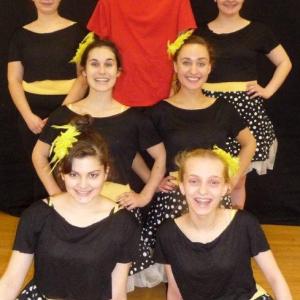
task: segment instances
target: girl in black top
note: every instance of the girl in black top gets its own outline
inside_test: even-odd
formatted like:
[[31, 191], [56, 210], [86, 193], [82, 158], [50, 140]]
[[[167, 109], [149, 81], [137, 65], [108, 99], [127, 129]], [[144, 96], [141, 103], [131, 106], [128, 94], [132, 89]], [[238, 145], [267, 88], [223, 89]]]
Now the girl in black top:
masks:
[[209, 300], [258, 299], [262, 300], [273, 299], [263, 289], [256, 285], [251, 268], [251, 258], [252, 256], [266, 277], [272, 289], [277, 300], [292, 300], [289, 289], [277, 265], [264, 234], [257, 220], [250, 214], [244, 211], [231, 210], [220, 207], [220, 201], [227, 192], [230, 185], [230, 178], [234, 174], [237, 163], [224, 151], [220, 149], [209, 150], [197, 149], [192, 151], [183, 152], [178, 157], [180, 189], [185, 196], [189, 208], [188, 213], [178, 218], [168, 220], [159, 228], [154, 256], [155, 261], [165, 265], [168, 281], [167, 300], [174, 300]]
[[[255, 151], [255, 140], [247, 127], [232, 105], [220, 99], [211, 98], [204, 95], [201, 88], [206, 81], [212, 67], [212, 61], [211, 50], [205, 41], [198, 36], [192, 35], [183, 41], [182, 45], [177, 49], [173, 56], [174, 68], [178, 78], [179, 90], [175, 95], [149, 108], [148, 112], [165, 145], [167, 154], [167, 163], [166, 167], [168, 174], [177, 170], [173, 160], [177, 153], [187, 149], [193, 149], [201, 147], [211, 148], [215, 145], [224, 148], [228, 137], [233, 137], [238, 139], [242, 146], [239, 156], [241, 163], [240, 171], [231, 180], [231, 189], [233, 189], [247, 169]], [[180, 216], [186, 208], [186, 202], [181, 196], [173, 175], [167, 175], [160, 185], [160, 191], [150, 207], [142, 234], [143, 240], [148, 241], [147, 264], [151, 263], [151, 250], [155, 244], [155, 236], [157, 228], [166, 218], [174, 218]], [[154, 267], [144, 272], [146, 277], [153, 281], [153, 277], [157, 276], [156, 284], [160, 279], [159, 274], [153, 275], [157, 271]], [[149, 273], [153, 268], [153, 274], [149, 275], [145, 273]], [[142, 283], [148, 279], [140, 279]], [[227, 200], [225, 205], [230, 205]]]
[[[263, 99], [268, 99], [277, 91], [284, 81], [291, 69], [291, 63], [287, 54], [272, 32], [263, 24], [245, 19], [240, 16], [240, 11], [245, 0], [238, 0], [230, 3], [226, 0], [216, 0], [219, 12], [217, 18], [205, 25], [200, 27], [194, 33], [203, 37], [214, 47], [216, 55], [216, 63], [208, 79], [208, 83], [203, 85], [204, 93], [209, 96], [214, 97], [220, 97], [232, 104], [247, 124], [256, 139], [257, 144], [256, 151], [248, 171], [255, 169], [258, 174], [265, 174], [268, 169], [273, 169], [277, 147], [277, 142], [273, 126], [266, 113], [263, 104]], [[271, 79], [265, 87], [260, 86], [257, 80], [257, 59], [260, 54], [266, 55], [269, 60], [274, 64], [275, 70]], [[233, 201], [236, 206], [240, 208], [244, 207], [245, 197], [245, 182], [246, 176], [244, 176], [232, 194]], [[230, 151], [233, 155], [237, 155], [240, 148], [238, 143], [231, 137], [228, 141], [230, 144]]]
[[[112, 170], [108, 181], [119, 184], [112, 187], [116, 195], [115, 199], [123, 207], [129, 210], [147, 205], [151, 199], [164, 175], [165, 169], [165, 150], [162, 142], [150, 120], [136, 109], [127, 107], [111, 97], [113, 88], [121, 71], [121, 63], [118, 51], [111, 41], [100, 40], [96, 38], [85, 49], [81, 58], [81, 64], [84, 69], [83, 73], [87, 80], [89, 87], [89, 92], [87, 97], [73, 104], [61, 107], [52, 113], [33, 151], [33, 163], [40, 178], [50, 195], [58, 194], [62, 191], [53, 177], [50, 173], [48, 164], [50, 145], [59, 132], [50, 126], [54, 124], [67, 124], [75, 115], [89, 114], [94, 117], [93, 126], [107, 141], [112, 160]], [[145, 150], [154, 158], [154, 165], [145, 179], [146, 184], [140, 193], [136, 193], [129, 188], [131, 168], [135, 166], [135, 154], [141, 150]], [[143, 267], [137, 267], [134, 260], [131, 273], [140, 271]], [[140, 254], [143, 258], [144, 241], [142, 242]], [[107, 184], [102, 190], [106, 191]]]
[[[77, 77], [76, 65], [69, 63], [79, 43], [85, 35], [85, 31], [78, 24], [71, 20], [66, 19], [59, 15], [58, 9], [61, 1], [56, 0], [51, 2], [36, 1], [32, 1], [37, 11], [37, 19], [17, 30], [12, 38], [10, 45], [8, 61], [8, 81], [11, 97], [19, 112], [18, 125], [21, 135], [24, 150], [27, 155], [27, 159], [31, 167], [31, 154], [39, 134], [44, 126], [50, 113], [60, 106], [69, 93], [71, 98], [86, 85], [82, 77]], [[35, 201], [46, 195], [45, 192], [40, 186], [40, 182], [35, 176], [34, 171], [28, 170], [28, 176], [33, 176], [34, 180], [34, 195]]]
[[126, 299], [127, 279], [130, 262], [134, 259], [139, 237], [139, 228], [137, 220], [131, 213], [123, 209], [118, 211], [116, 203], [101, 195], [101, 190], [109, 172], [107, 145], [99, 134], [90, 129], [90, 117], [81, 117], [68, 126], [67, 130], [53, 143], [57, 171], [66, 191], [56, 196], [36, 202], [23, 213], [17, 231], [11, 259], [7, 269], [0, 281], [0, 296], [2, 300], [16, 299], [33, 259], [35, 267], [33, 279], [18, 297], [19, 300], [54, 299], [93, 300]]

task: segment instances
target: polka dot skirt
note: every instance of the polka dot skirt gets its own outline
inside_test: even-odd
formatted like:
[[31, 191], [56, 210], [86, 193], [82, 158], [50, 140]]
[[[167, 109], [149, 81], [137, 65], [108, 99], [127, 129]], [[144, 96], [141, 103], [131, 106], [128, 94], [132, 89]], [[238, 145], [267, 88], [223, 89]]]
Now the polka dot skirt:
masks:
[[21, 293], [16, 300], [47, 300], [47, 298], [39, 292], [37, 287], [35, 283], [31, 282], [24, 288], [24, 289]]
[[[246, 122], [250, 130], [256, 139], [257, 146], [255, 154], [252, 161], [264, 161], [269, 159], [270, 148], [274, 142], [276, 138], [273, 125], [267, 115], [265, 109], [263, 105], [264, 100], [258, 96], [254, 99], [250, 99], [245, 91], [229, 92], [220, 92], [206, 91], [204, 90], [205, 95], [216, 98], [221, 98], [227, 101], [233, 105], [240, 115]], [[229, 138], [226, 143], [228, 151], [233, 155], [238, 156], [240, 149], [240, 145], [235, 139]]]

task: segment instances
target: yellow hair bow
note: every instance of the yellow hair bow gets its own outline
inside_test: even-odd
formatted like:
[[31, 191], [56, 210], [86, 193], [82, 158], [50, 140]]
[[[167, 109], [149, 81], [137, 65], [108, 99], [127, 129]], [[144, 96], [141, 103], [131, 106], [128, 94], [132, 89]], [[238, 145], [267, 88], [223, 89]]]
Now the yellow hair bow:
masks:
[[66, 124], [68, 125], [56, 126], [58, 125], [54, 125], [51, 127], [58, 129], [66, 129], [66, 131], [60, 133], [60, 135], [56, 137], [51, 146], [49, 156], [53, 151], [54, 155], [50, 163], [51, 164], [55, 163], [51, 170], [51, 172], [55, 169], [56, 165], [69, 153], [69, 150], [77, 140], [76, 136], [80, 135], [80, 131], [78, 131], [76, 127], [70, 124]]
[[167, 46], [167, 51], [170, 57], [174, 56], [178, 49], [183, 45], [185, 40], [189, 38], [193, 33], [194, 29], [192, 29], [187, 31], [186, 31], [180, 34], [173, 43], [170, 43], [170, 41], [168, 41]]
[[227, 163], [228, 167], [228, 174], [229, 178], [230, 178], [234, 177], [237, 173], [239, 169], [239, 158], [237, 157], [232, 156], [231, 154], [216, 146], [214, 146], [212, 151], [220, 157], [223, 161]]
[[80, 63], [81, 59], [82, 56], [84, 52], [88, 45], [92, 43], [94, 40], [94, 34], [93, 32], [89, 32], [80, 43], [78, 48], [77, 48], [75, 56], [70, 61], [70, 63], [76, 63], [76, 64]]

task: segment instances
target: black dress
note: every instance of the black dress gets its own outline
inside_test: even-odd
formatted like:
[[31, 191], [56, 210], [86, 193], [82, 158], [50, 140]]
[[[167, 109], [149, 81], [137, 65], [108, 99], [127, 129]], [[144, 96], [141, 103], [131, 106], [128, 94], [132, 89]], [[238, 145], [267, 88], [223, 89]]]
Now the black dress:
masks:
[[[77, 75], [76, 72], [76, 65], [69, 62], [73, 57], [80, 42], [83, 38], [86, 32], [76, 22], [67, 28], [48, 33], [36, 33], [24, 28], [18, 29], [13, 36], [10, 45], [8, 57], [8, 62], [20, 61], [24, 69], [23, 80], [23, 86], [28, 103], [32, 112], [42, 119], [47, 118], [51, 112], [61, 105]], [[38, 135], [33, 134], [21, 116], [18, 116], [18, 125], [22, 140], [23, 150], [26, 155], [27, 170], [23, 170], [28, 176], [33, 178], [29, 181], [33, 188], [32, 195], [28, 195], [29, 199], [39, 200], [47, 195], [32, 166], [31, 154], [34, 146], [38, 138]], [[49, 86], [45, 91], [43, 88], [36, 88], [41, 82], [43, 86]], [[59, 86], [63, 86], [63, 88], [55, 89]]]
[[[112, 170], [108, 180], [114, 182], [122, 184], [130, 184], [132, 162], [137, 152], [147, 149], [160, 143], [161, 139], [157, 133], [150, 119], [134, 108], [130, 108], [125, 111], [116, 115], [108, 117], [95, 118], [92, 125], [102, 136], [108, 144], [110, 157], [112, 162]], [[39, 138], [42, 141], [50, 145], [60, 131], [50, 126], [54, 125], [60, 125], [69, 123], [71, 119], [79, 115], [63, 105], [50, 115], [49, 119]], [[139, 261], [144, 259], [144, 254], [148, 246], [145, 240], [141, 240], [139, 247]], [[132, 264], [130, 274], [136, 273], [143, 269], [141, 263], [135, 260]], [[141, 221], [142, 218], [139, 209], [135, 209], [134, 211], [137, 218]]]
[[[177, 153], [186, 150], [191, 150], [197, 148], [202, 148], [211, 149], [215, 144], [223, 149], [228, 150], [227, 140], [228, 136], [235, 137], [247, 126], [232, 105], [222, 99], [218, 99], [208, 108], [191, 110], [179, 108], [166, 101], [162, 101], [150, 108], [146, 113], [150, 115], [156, 129], [163, 141], [165, 145], [167, 156], [167, 173], [177, 170], [174, 160]], [[153, 248], [155, 247], [157, 229], [164, 220], [170, 218], [175, 218], [182, 215], [187, 209], [187, 204], [184, 197], [180, 192], [178, 188], [173, 191], [167, 193], [161, 192], [157, 193], [150, 206], [142, 232], [142, 240], [145, 241], [148, 247], [143, 254], [144, 259], [141, 266], [145, 269], [154, 263], [152, 259]], [[150, 286], [158, 283], [161, 279], [161, 272], [154, 267], [152, 267], [142, 274], [136, 275], [136, 284], [140, 286]], [[227, 196], [223, 203], [226, 208], [232, 205]]]
[[25, 253], [34, 254], [35, 269], [33, 279], [20, 295], [19, 299], [43, 299], [37, 297], [44, 297], [56, 299], [81, 300], [107, 300], [112, 298], [111, 273], [117, 263], [129, 263], [135, 258], [139, 234], [139, 226], [133, 215], [125, 210], [121, 210], [87, 227], [78, 227], [70, 224], [51, 206], [42, 201], [38, 201], [25, 211], [22, 216], [17, 231], [13, 249]]
[[[255, 154], [252, 160], [251, 168], [255, 168], [258, 174], [265, 174], [267, 170], [273, 168], [277, 147], [277, 142], [274, 130], [273, 125], [267, 115], [264, 106], [264, 100], [258, 96], [254, 99], [250, 99], [246, 90], [246, 82], [258, 80], [257, 67], [257, 60], [260, 55], [266, 55], [280, 44], [274, 35], [264, 24], [257, 22], [251, 22], [250, 24], [241, 29], [231, 33], [221, 34], [215, 33], [208, 28], [207, 24], [199, 27], [194, 33], [201, 36], [213, 46], [216, 57], [216, 61], [213, 69], [208, 78], [208, 83], [203, 85], [204, 92], [207, 96], [216, 97], [221, 97], [233, 105], [247, 124], [257, 141], [257, 146]], [[230, 137], [228, 140], [230, 144], [230, 151], [234, 156], [239, 152], [240, 146], [236, 140]]]
[[[193, 242], [189, 240], [172, 219], [168, 220], [159, 228], [154, 258], [157, 263], [166, 264], [171, 266], [174, 277], [182, 296], [186, 300], [249, 300], [255, 294], [257, 290], [251, 266], [251, 258], [270, 249], [264, 234], [256, 218], [249, 213], [244, 211], [238, 211], [231, 222], [218, 237], [211, 242], [207, 243]], [[266, 295], [261, 299], [272, 299]]]

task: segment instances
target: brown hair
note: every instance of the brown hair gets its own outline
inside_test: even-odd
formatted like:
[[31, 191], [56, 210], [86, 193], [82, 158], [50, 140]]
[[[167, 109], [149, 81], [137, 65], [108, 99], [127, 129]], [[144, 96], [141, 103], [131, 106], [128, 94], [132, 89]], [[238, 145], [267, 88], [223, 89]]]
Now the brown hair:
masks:
[[178, 154], [177, 155], [175, 159], [176, 164], [179, 169], [178, 174], [179, 172], [179, 181], [183, 181], [185, 170], [186, 163], [188, 159], [196, 157], [199, 158], [206, 158], [215, 159], [221, 161], [224, 167], [223, 174], [224, 179], [227, 184], [230, 181], [228, 169], [228, 164], [217, 154], [213, 151], [209, 149], [203, 149], [199, 148], [192, 150], [188, 151], [184, 151]]
[[98, 158], [101, 165], [103, 165], [105, 170], [109, 170], [108, 169], [110, 165], [107, 145], [104, 139], [98, 132], [91, 128], [91, 125], [94, 119], [89, 115], [85, 115], [81, 116], [77, 116], [72, 119], [70, 123], [74, 126], [80, 131], [80, 135], [76, 137], [77, 141], [73, 145], [69, 152], [58, 164], [54, 170], [54, 175], [56, 180], [61, 189], [65, 190], [64, 182], [61, 178], [60, 174], [69, 174], [72, 170], [72, 165], [74, 158], [83, 158], [89, 156], [94, 156]]
[[87, 63], [89, 52], [90, 54], [90, 51], [96, 48], [106, 47], [110, 49], [114, 54], [116, 59], [118, 69], [122, 68], [122, 62], [120, 53], [118, 49], [114, 43], [112, 41], [104, 39], [99, 39], [94, 33], [94, 41], [89, 44], [84, 51], [81, 57], [80, 64], [81, 66], [85, 68]]
[[[182, 47], [179, 47], [175, 53], [172, 58], [174, 62], [177, 62], [177, 59], [180, 52], [185, 45], [194, 44], [202, 45], [202, 46], [206, 48], [209, 56], [209, 61], [212, 67], [214, 67], [213, 66], [215, 59], [215, 55], [213, 47], [203, 38], [200, 36], [193, 34], [191, 36], [187, 38], [181, 46]], [[180, 89], [181, 86], [176, 74], [175, 72], [174, 75], [174, 80], [173, 80], [175, 83], [174, 90], [176, 94]]]

